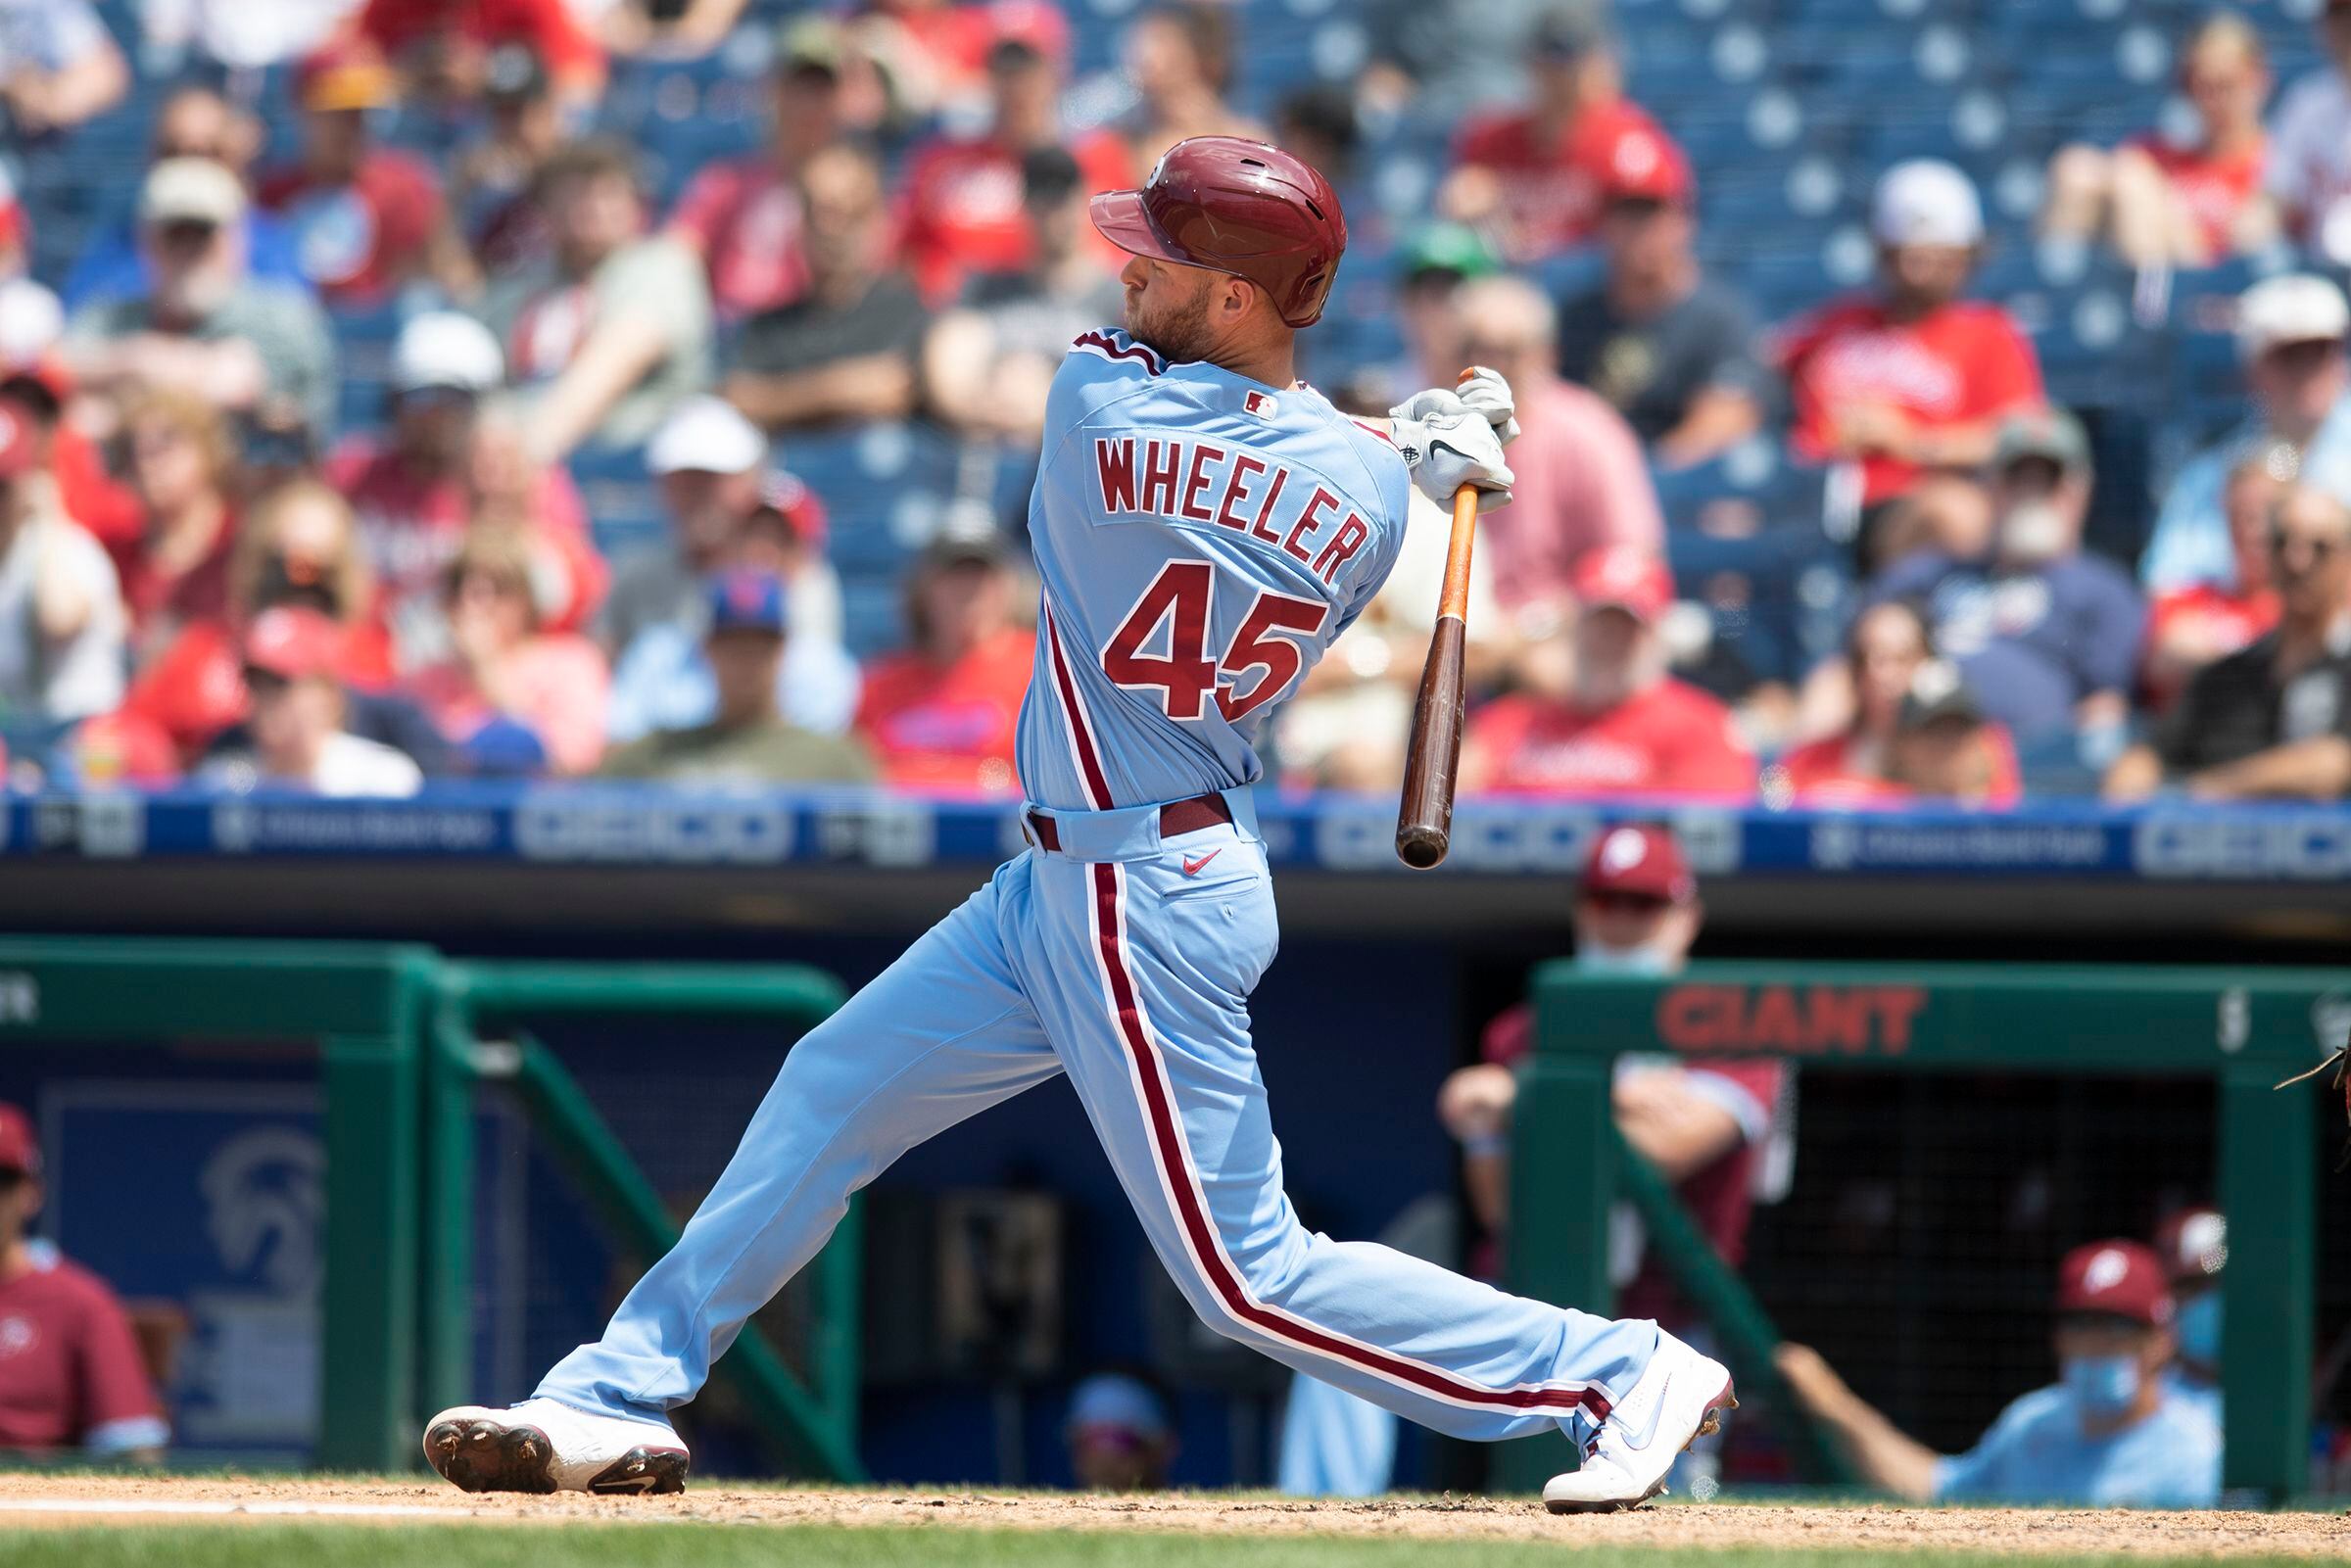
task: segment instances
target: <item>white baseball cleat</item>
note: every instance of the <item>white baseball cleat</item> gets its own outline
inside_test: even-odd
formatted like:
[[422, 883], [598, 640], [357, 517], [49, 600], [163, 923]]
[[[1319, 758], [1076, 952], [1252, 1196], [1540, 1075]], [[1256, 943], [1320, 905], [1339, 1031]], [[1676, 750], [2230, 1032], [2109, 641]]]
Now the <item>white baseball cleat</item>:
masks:
[[445, 1479], [468, 1493], [503, 1492], [540, 1494], [570, 1490], [599, 1494], [668, 1494], [682, 1491], [690, 1463], [688, 1449], [666, 1422], [642, 1421], [584, 1411], [548, 1399], [533, 1399], [507, 1408], [457, 1406], [439, 1413], [427, 1426], [422, 1445], [429, 1463]]
[[1729, 1370], [1660, 1329], [1655, 1354], [1634, 1387], [1607, 1415], [1587, 1450], [1582, 1469], [1554, 1477], [1544, 1490], [1544, 1502], [1552, 1513], [1609, 1511], [1635, 1507], [1665, 1491], [1665, 1478], [1677, 1455], [1697, 1438], [1718, 1430], [1721, 1410], [1737, 1407]]

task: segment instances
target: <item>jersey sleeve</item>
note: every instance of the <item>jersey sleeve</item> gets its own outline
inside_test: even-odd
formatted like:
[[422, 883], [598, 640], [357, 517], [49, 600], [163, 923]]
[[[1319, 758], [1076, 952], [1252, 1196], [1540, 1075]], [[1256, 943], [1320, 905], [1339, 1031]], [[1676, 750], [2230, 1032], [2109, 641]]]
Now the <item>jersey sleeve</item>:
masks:
[[101, 1453], [163, 1446], [168, 1435], [160, 1416], [128, 1316], [111, 1291], [93, 1278], [75, 1366], [85, 1425], [80, 1437], [85, 1447]]

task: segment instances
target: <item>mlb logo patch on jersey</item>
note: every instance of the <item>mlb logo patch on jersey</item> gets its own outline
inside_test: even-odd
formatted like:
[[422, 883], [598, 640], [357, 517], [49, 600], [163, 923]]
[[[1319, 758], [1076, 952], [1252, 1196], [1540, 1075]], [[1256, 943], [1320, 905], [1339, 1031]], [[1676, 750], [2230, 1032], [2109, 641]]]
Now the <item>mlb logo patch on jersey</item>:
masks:
[[1278, 417], [1278, 402], [1272, 395], [1258, 391], [1250, 391], [1245, 395], [1244, 408], [1247, 413], [1271, 420]]

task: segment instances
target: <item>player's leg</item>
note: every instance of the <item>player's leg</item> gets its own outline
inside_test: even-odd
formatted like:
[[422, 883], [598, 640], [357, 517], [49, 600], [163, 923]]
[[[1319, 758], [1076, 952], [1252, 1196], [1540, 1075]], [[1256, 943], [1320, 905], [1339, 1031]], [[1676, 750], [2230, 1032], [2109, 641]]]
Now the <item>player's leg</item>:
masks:
[[1027, 900], [1028, 861], [1014, 861], [830, 1018], [793, 1046], [724, 1170], [672, 1248], [631, 1290], [599, 1341], [579, 1347], [546, 1375], [522, 1420], [471, 1407], [445, 1413], [428, 1428], [426, 1449], [438, 1470], [467, 1490], [543, 1490], [589, 1485], [629, 1453], [676, 1473], [657, 1475], [652, 1490], [670, 1490], [684, 1475], [684, 1453], [664, 1414], [694, 1398], [744, 1323], [819, 1251], [846, 1210], [848, 1199], [915, 1144], [1062, 1070], [1006, 962], [1001, 922]]
[[[1073, 1081], [1159, 1254], [1205, 1320], [1298, 1369], [1436, 1429], [1470, 1439], [1502, 1439], [1562, 1427], [1580, 1439], [1642, 1380], [1660, 1342], [1654, 1323], [1614, 1321], [1515, 1297], [1375, 1244], [1336, 1242], [1302, 1228], [1282, 1192], [1280, 1159], [1249, 1032], [1246, 998], [1274, 949], [1273, 910], [1260, 844], [1239, 829], [1225, 826], [1173, 840], [1153, 858], [1098, 865], [1039, 855], [1036, 879], [1039, 944], [1015, 959]], [[1215, 872], [1187, 879], [1182, 868], [1215, 849]]]

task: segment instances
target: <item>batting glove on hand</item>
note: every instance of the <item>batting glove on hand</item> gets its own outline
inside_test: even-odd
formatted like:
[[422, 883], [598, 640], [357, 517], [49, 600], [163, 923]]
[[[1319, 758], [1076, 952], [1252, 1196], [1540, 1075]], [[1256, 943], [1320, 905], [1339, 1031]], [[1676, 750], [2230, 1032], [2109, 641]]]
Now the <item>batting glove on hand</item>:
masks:
[[1509, 383], [1499, 372], [1485, 366], [1473, 366], [1468, 374], [1455, 390], [1458, 397], [1467, 407], [1483, 415], [1495, 431], [1501, 444], [1506, 447], [1519, 437], [1520, 427], [1515, 417], [1514, 399]]
[[1450, 508], [1455, 491], [1464, 483], [1477, 490], [1480, 512], [1507, 504], [1515, 478], [1504, 459], [1498, 433], [1483, 415], [1450, 392], [1432, 388], [1391, 410], [1393, 439], [1408, 465], [1416, 487], [1441, 506]]

